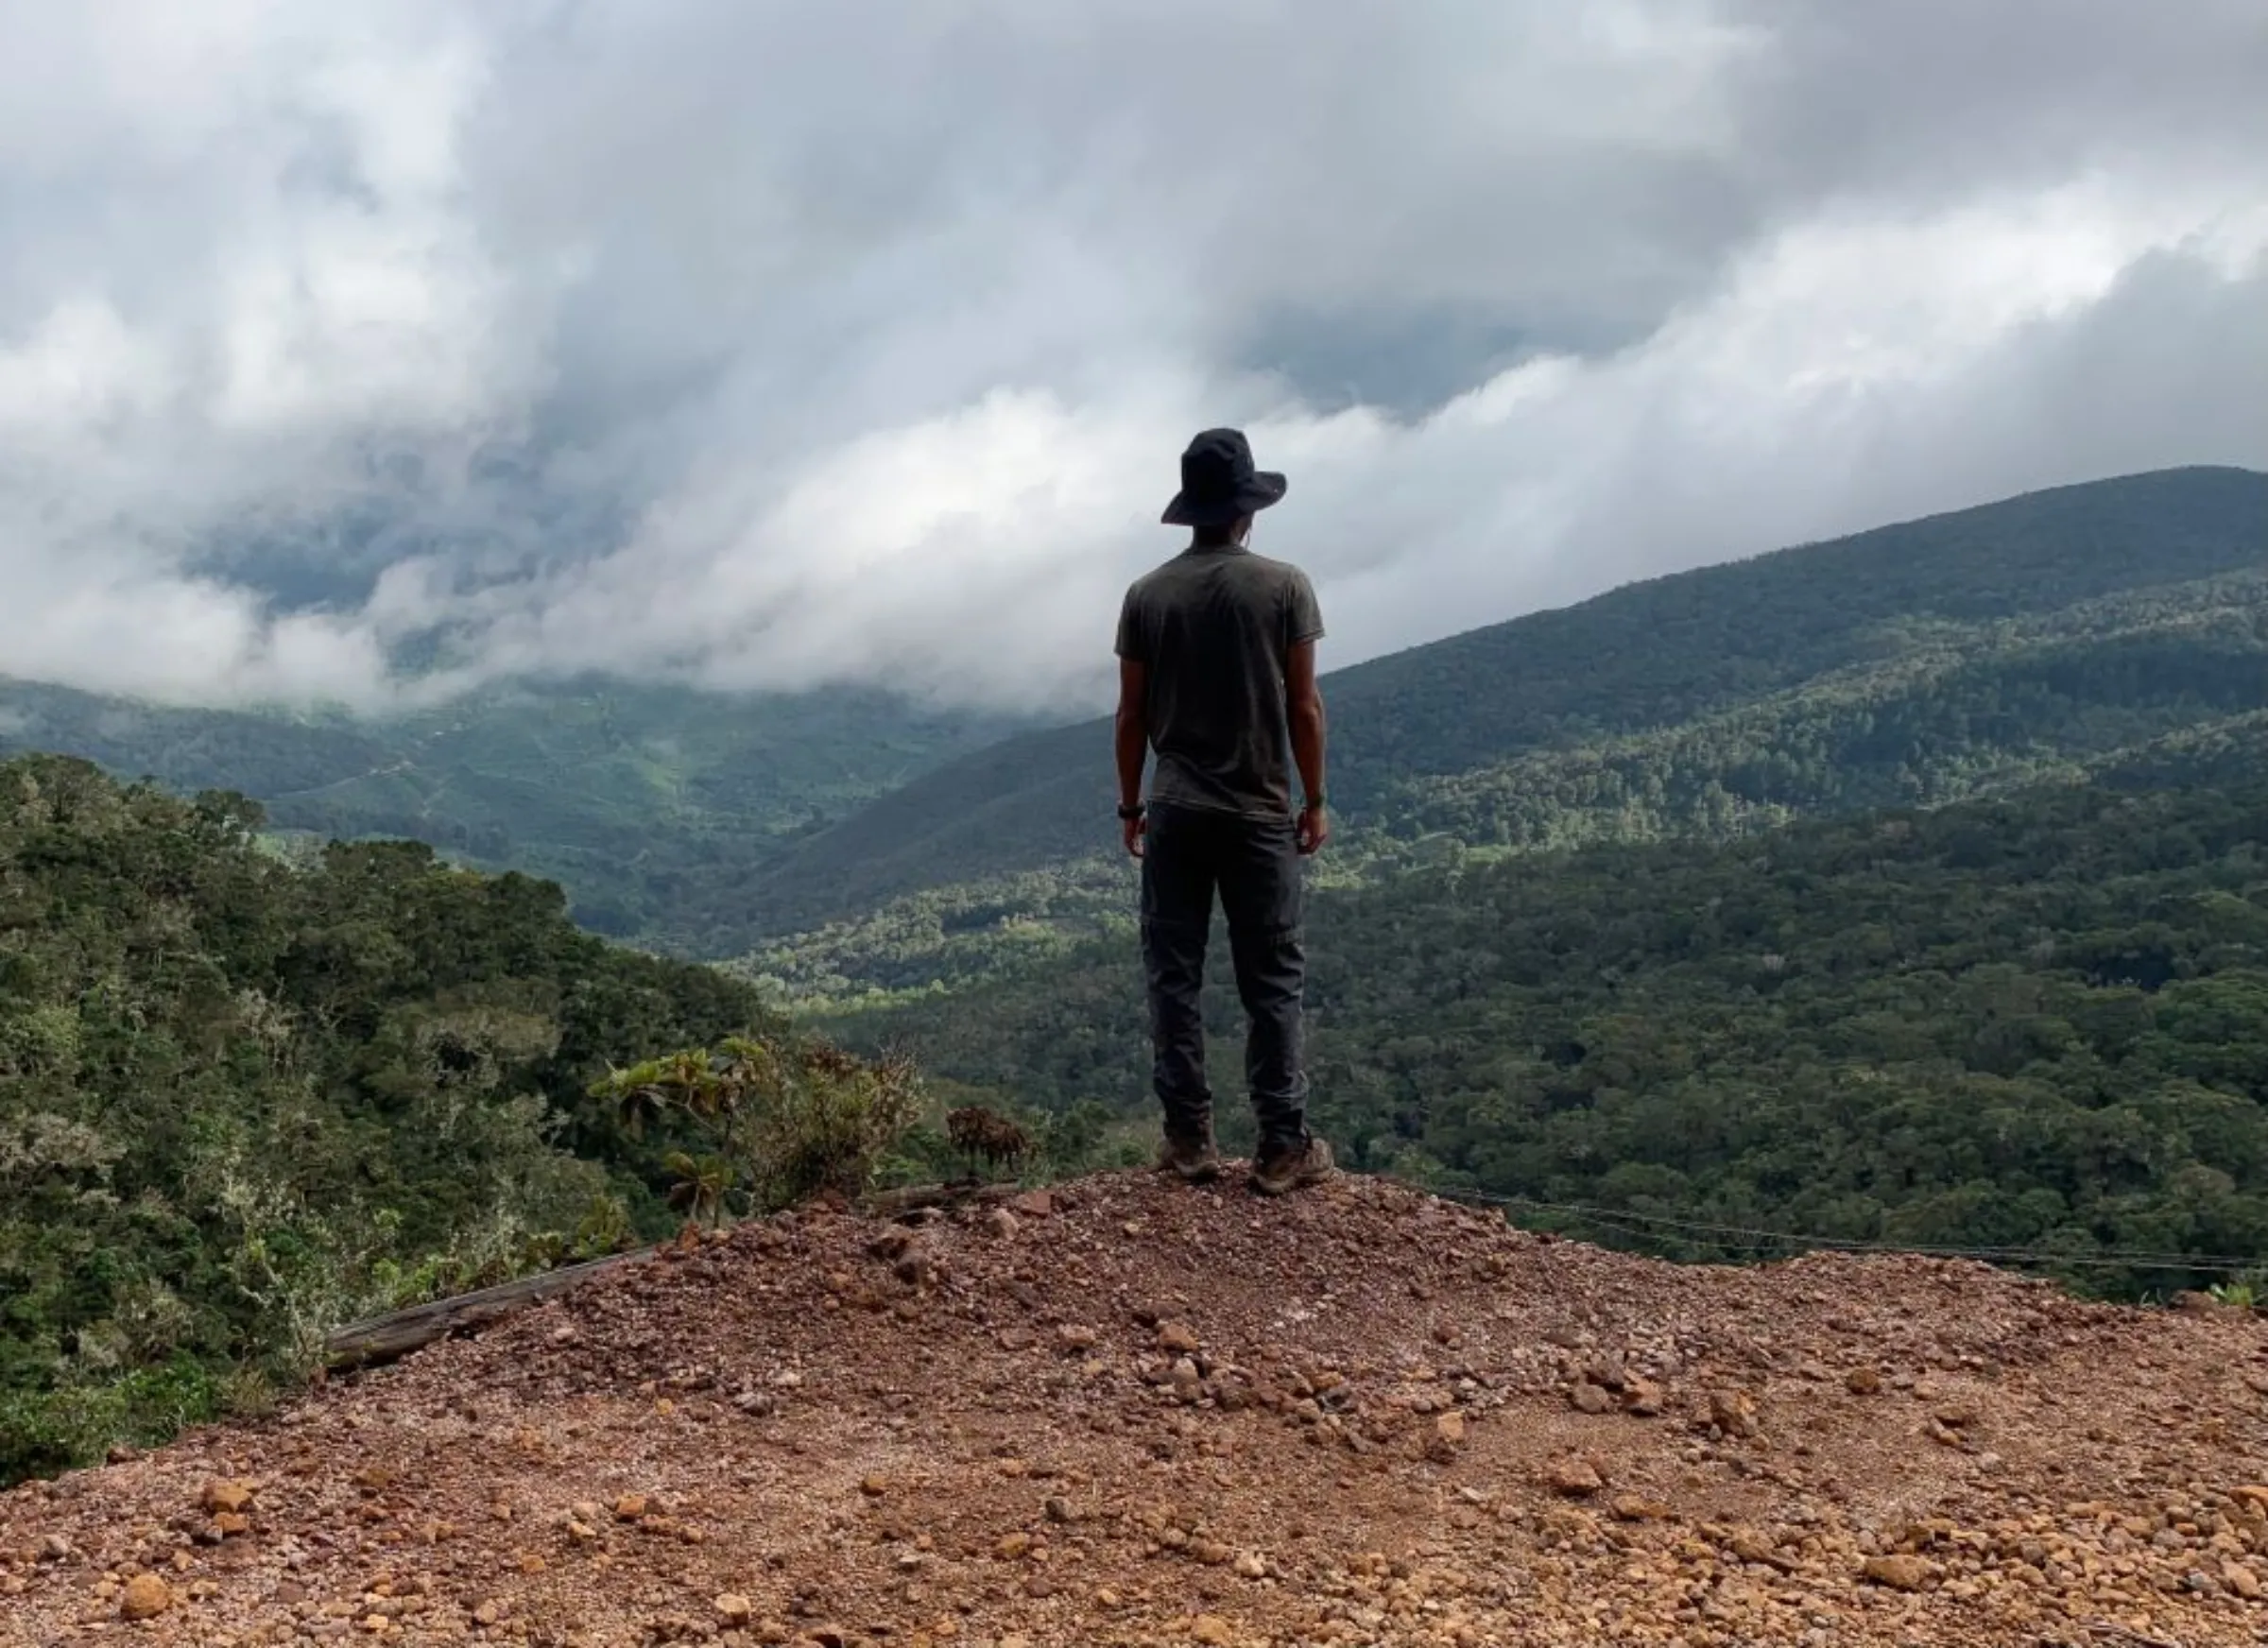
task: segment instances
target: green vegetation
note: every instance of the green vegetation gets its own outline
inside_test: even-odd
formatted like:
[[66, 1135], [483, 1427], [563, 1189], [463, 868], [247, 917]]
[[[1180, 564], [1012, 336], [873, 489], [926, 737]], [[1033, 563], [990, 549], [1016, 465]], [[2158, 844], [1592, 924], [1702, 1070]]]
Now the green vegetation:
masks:
[[[1333, 792], [1350, 861], [1387, 869], [1462, 848], [1547, 846], [1703, 833], [1722, 837], [1815, 812], [1940, 800], [2031, 779], [2174, 728], [2268, 705], [2259, 575], [2268, 565], [2268, 474], [2193, 468], [2075, 486], [1624, 588], [1584, 604], [1483, 629], [1330, 675]], [[782, 850], [731, 890], [754, 932], [777, 935], [858, 921], [894, 906], [916, 926], [911, 901], [936, 893], [942, 914], [1016, 899], [1016, 879], [1096, 859], [1113, 844], [1108, 727], [1092, 723], [1011, 739], [963, 757]], [[880, 983], [836, 933], [842, 978]], [[1053, 899], [1040, 918], [1058, 925], [1069, 912]]]
[[[308, 1370], [326, 1333], [348, 1320], [662, 1236], [681, 1224], [766, 1210], [813, 1193], [957, 1172], [939, 1117], [968, 1095], [953, 1082], [923, 1084], [902, 1059], [866, 1061], [787, 1029], [745, 985], [716, 970], [617, 948], [571, 925], [556, 884], [450, 867], [421, 843], [335, 844], [301, 862], [264, 850], [259, 808], [225, 792], [180, 798], [150, 786], [124, 787], [73, 758], [0, 762], [0, 1485], [264, 1400]], [[1133, 1159], [1141, 1133], [1091, 1106], [1031, 1120], [1042, 1176]]]
[[0, 755], [50, 750], [85, 757], [125, 780], [152, 779], [180, 793], [221, 788], [259, 799], [273, 829], [322, 838], [400, 837], [426, 842], [461, 862], [556, 878], [570, 891], [576, 919], [590, 930], [687, 953], [730, 953], [752, 935], [722, 890], [743, 882], [765, 855], [935, 765], [1018, 729], [1009, 717], [924, 707], [883, 693], [836, 689], [799, 695], [731, 695], [593, 682], [496, 688], [426, 713], [380, 720], [166, 708], [0, 678]]
[[0, 1482], [86, 1457], [113, 1440], [156, 1436], [300, 1373], [323, 1333], [345, 1319], [666, 1229], [672, 1130], [636, 1141], [584, 1092], [610, 1066], [739, 1032], [779, 1035], [747, 989], [711, 970], [613, 949], [568, 923], [558, 888], [516, 875], [490, 878], [446, 867], [417, 844], [338, 845], [302, 870], [255, 848], [258, 811], [236, 798], [120, 787], [82, 762], [37, 757], [0, 764]]
[[[2243, 1049], [2268, 1043], [2268, 871], [2254, 849], [2268, 794], [2268, 477], [2196, 471], [2068, 490], [1644, 586], [1343, 673], [1331, 681], [1343, 831], [1319, 876], [1312, 934], [1317, 1114], [1353, 1164], [1596, 1213], [1521, 1215], [1681, 1256], [1753, 1256], [1782, 1245], [1732, 1230], [1809, 1232], [1848, 1242], [2046, 1249], [2075, 1282], [2131, 1295], [2214, 1279], [2220, 1271], [2124, 1262], [2128, 1252], [2268, 1258], [2268, 1073]], [[754, 950], [735, 969], [864, 1042], [894, 1041], [936, 1074], [1039, 1107], [1148, 1122], [1142, 993], [1131, 919], [1134, 874], [1109, 840], [1103, 739], [1091, 727], [991, 747], [796, 847], [767, 873], [807, 875], [784, 906], [850, 913]], [[1243, 1143], [1233, 1003], [1216, 987], [1211, 1004], [1230, 1142]]]
[[593, 1086], [593, 1096], [611, 1102], [630, 1135], [642, 1138], [651, 1124], [670, 1120], [701, 1136], [702, 1153], [674, 1149], [664, 1160], [676, 1179], [669, 1193], [669, 1206], [705, 1224], [783, 1207], [826, 1192], [849, 1197], [864, 1192], [879, 1159], [905, 1138], [920, 1116], [922, 1092], [911, 1066], [895, 1057], [868, 1064], [822, 1043], [730, 1038], [719, 1048], [684, 1050], [614, 1073]]
[[[1530, 754], [1403, 785], [1383, 822], [1349, 824], [1336, 840], [1326, 869], [1332, 886], [1371, 885], [1417, 869], [1590, 844], [1739, 839], [1803, 818], [1993, 794], [2052, 780], [2074, 780], [2159, 735], [2228, 727], [2268, 701], [2268, 576], [2251, 573], [2150, 591], [1974, 631], [1951, 629], [1887, 662], [1845, 669], [1734, 709], [1642, 734]], [[886, 1004], [930, 989], [960, 987], [1127, 925], [1134, 873], [1113, 845], [1104, 852], [1049, 868], [914, 892], [862, 917], [764, 945], [735, 965], [781, 1000], [830, 1005]]]
[[[1933, 811], [1903, 810], [1735, 841], [1600, 847], [1409, 872], [1379, 886], [1319, 897], [1310, 924], [1315, 1116], [1351, 1165], [1624, 1217], [1576, 1227], [1679, 1255], [1722, 1255], [1725, 1237], [1659, 1226], [1660, 1219], [1906, 1245], [2044, 1248], [2085, 1284], [2130, 1294], [2217, 1280], [2218, 1273], [2121, 1262], [2120, 1254], [2268, 1257], [2268, 716], [2179, 737], [2106, 764], [2090, 783], [2061, 783]], [[1131, 941], [1092, 943], [975, 987], [844, 1020], [853, 1038], [892, 1041], [941, 1074], [1053, 1109], [1082, 1106], [1146, 1115], [1142, 987]], [[1246, 1123], [1234, 1092], [1236, 1009], [1216, 983], [1208, 1007], [1231, 1142]]]

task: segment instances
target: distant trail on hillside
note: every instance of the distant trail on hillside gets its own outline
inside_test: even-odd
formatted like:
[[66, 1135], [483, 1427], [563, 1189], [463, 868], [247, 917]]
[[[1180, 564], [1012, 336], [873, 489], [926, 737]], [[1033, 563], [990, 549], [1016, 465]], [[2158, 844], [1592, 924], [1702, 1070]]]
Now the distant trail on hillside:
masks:
[[346, 775], [322, 784], [301, 789], [274, 792], [265, 798], [270, 801], [285, 800], [319, 795], [369, 780], [416, 770], [416, 762], [404, 758], [363, 772]]

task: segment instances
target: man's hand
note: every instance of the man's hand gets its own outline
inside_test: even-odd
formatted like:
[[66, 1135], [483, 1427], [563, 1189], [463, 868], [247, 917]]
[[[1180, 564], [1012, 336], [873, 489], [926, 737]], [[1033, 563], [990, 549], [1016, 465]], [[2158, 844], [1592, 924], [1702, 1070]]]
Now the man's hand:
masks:
[[1322, 696], [1315, 677], [1314, 643], [1311, 640], [1294, 644], [1287, 660], [1285, 685], [1291, 744], [1302, 792], [1308, 803], [1299, 814], [1297, 830], [1297, 850], [1301, 856], [1313, 856], [1329, 841], [1330, 828], [1324, 810], [1326, 720]]
[[1139, 860], [1144, 856], [1145, 843], [1146, 815], [1139, 814], [1122, 820], [1122, 830], [1126, 850], [1130, 856]]

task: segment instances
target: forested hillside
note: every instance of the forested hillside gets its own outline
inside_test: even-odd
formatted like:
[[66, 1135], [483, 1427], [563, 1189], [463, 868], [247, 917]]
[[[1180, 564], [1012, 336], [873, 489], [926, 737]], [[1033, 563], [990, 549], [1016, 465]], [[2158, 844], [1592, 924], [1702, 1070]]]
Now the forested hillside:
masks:
[[[1720, 1255], [1720, 1240], [1652, 1225], [1657, 1218], [1902, 1244], [2039, 1247], [2070, 1255], [2074, 1278], [2133, 1293], [2208, 1279], [2105, 1261], [2133, 1251], [2268, 1257], [2268, 716], [2178, 737], [2105, 766], [2091, 783], [2051, 784], [1989, 800], [1809, 825], [1739, 842], [1595, 848], [1405, 874], [1379, 887], [1317, 899], [1310, 933], [1315, 1118], [1354, 1166], [1637, 1216], [1651, 1247]], [[937, 1072], [1051, 1108], [1101, 1102], [1136, 1116], [1147, 1111], [1142, 986], [1132, 942], [1093, 943], [1001, 983], [850, 1021], [857, 1037], [899, 1042]], [[1218, 956], [1210, 1004], [1222, 1116], [1233, 1138], [1247, 1125], [1235, 1084], [1237, 1019]]]
[[[1850, 805], [1945, 798], [2221, 713], [2263, 706], [2260, 573], [2268, 570], [2268, 474], [2191, 468], [2069, 487], [1621, 589], [1586, 603], [1473, 632], [1331, 674], [1332, 795], [1347, 827], [1391, 843], [1452, 831], [1469, 845], [1677, 833]], [[1111, 843], [1108, 729], [1097, 722], [1013, 739], [951, 764], [798, 843], [753, 871], [733, 896], [761, 932], [810, 930], [937, 889], [974, 888], [973, 903], [998, 902], [993, 883], [1094, 855]]]
[[1020, 729], [1006, 716], [927, 707], [877, 692], [836, 689], [799, 695], [731, 695], [601, 681], [504, 685], [425, 713], [382, 718], [168, 708], [0, 678], [0, 755], [50, 751], [90, 758], [123, 780], [154, 779], [181, 793], [222, 788], [259, 799], [273, 829], [329, 837], [397, 837], [422, 841], [472, 864], [555, 878], [569, 889], [575, 919], [592, 930], [695, 953], [725, 953], [747, 942], [747, 929], [713, 900], [717, 879], [741, 880], [766, 852], [943, 762]]
[[713, 970], [616, 950], [569, 924], [558, 887], [513, 874], [493, 879], [439, 867], [427, 848], [404, 843], [333, 847], [313, 868], [294, 868], [255, 844], [256, 810], [223, 795], [189, 799], [114, 783], [77, 761], [44, 757], [0, 764], [0, 1482], [256, 1398], [266, 1380], [299, 1372], [319, 1334], [362, 1309], [544, 1263], [579, 1244], [602, 1252], [635, 1230], [667, 1228], [661, 1141], [632, 1142], [585, 1090], [610, 1065], [769, 1025], [750, 992]]
[[[1417, 867], [1594, 843], [1735, 839], [1802, 818], [1995, 793], [2053, 778], [2074, 778], [2173, 730], [2209, 731], [2268, 706], [2268, 575], [2245, 574], [2137, 593], [1940, 641], [1890, 663], [1836, 672], [1794, 690], [1658, 731], [1525, 756], [1406, 785], [1384, 822], [1344, 826], [1322, 870], [1327, 887], [1374, 884]], [[839, 1002], [975, 981], [1123, 925], [1133, 904], [1133, 868], [1112, 849], [1088, 860], [908, 895], [857, 918], [766, 944], [741, 967], [789, 1000]]]

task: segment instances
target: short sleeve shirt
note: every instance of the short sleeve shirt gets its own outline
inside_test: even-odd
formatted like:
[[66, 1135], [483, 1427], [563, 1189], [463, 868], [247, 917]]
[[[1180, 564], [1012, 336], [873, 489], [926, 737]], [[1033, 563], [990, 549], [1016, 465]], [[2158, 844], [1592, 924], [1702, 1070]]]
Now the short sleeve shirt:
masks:
[[1126, 593], [1118, 628], [1117, 654], [1145, 666], [1147, 727], [1157, 760], [1150, 794], [1152, 801], [1259, 816], [1282, 816], [1291, 812], [1286, 668], [1292, 648], [1325, 633], [1312, 583], [1299, 569], [1235, 546], [1194, 546], [1138, 580]]

